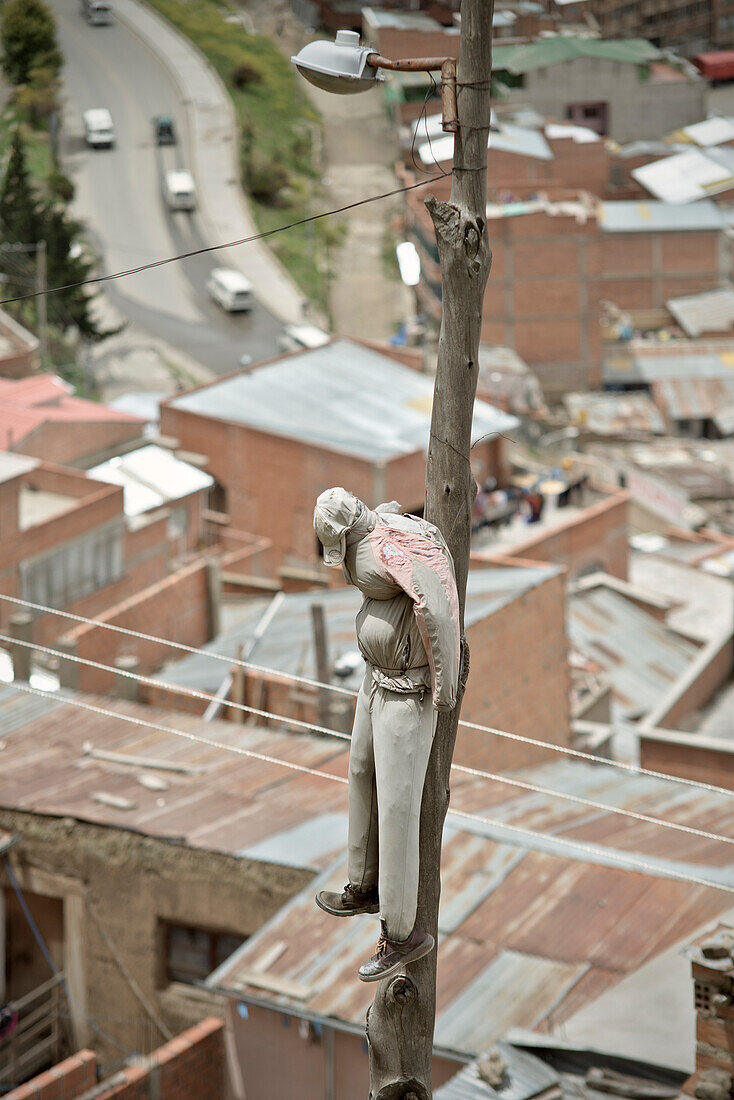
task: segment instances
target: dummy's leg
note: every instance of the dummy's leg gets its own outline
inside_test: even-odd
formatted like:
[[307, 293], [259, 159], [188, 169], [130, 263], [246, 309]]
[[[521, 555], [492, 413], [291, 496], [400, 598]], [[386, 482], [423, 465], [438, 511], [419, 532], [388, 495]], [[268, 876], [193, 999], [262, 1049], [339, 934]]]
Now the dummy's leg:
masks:
[[420, 814], [424, 781], [436, 726], [436, 713], [429, 693], [400, 694], [379, 688], [375, 694], [372, 713], [379, 827], [379, 893], [383, 935], [376, 955], [360, 968], [359, 977], [367, 981], [378, 980], [398, 971], [405, 963], [421, 957], [433, 948], [433, 937], [415, 928], [419, 869], [419, 842]]
[[333, 915], [343, 916], [378, 912], [378, 823], [372, 729], [372, 719], [370, 711], [371, 674], [368, 670], [358, 695], [352, 732], [349, 767], [349, 810], [348, 865], [349, 882], [342, 893], [322, 891], [315, 897], [318, 906]]

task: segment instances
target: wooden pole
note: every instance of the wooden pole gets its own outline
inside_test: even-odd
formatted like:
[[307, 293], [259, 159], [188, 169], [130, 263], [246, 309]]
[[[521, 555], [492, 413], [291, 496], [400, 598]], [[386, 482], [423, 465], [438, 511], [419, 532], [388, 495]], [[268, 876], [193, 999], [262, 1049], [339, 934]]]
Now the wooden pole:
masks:
[[[426, 516], [443, 531], [454, 558], [462, 621], [469, 561], [471, 511], [476, 488], [470, 466], [471, 434], [483, 300], [491, 262], [486, 220], [486, 171], [490, 110], [491, 37], [494, 0], [462, 0], [460, 51], [457, 74], [458, 130], [455, 137], [451, 195], [448, 202], [429, 197], [425, 201], [434, 223], [442, 274], [443, 306], [426, 477]], [[370, 1100], [432, 1100], [431, 1072], [436, 990], [436, 950], [398, 976], [380, 983], [368, 1016], [367, 1030], [370, 1054]], [[421, 819], [420, 874], [417, 925], [437, 937], [442, 829], [449, 802], [449, 774], [468, 664], [466, 660], [458, 703], [451, 713], [440, 715], [424, 790]]]

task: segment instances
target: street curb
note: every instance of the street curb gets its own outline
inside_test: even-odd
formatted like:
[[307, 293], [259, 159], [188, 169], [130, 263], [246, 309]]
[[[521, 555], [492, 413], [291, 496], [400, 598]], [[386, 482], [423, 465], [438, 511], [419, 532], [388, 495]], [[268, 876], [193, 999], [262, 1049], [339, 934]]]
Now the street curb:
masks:
[[[159, 23], [201, 62], [218, 89], [229, 132], [229, 161], [233, 183], [244, 222], [251, 228], [247, 236], [257, 234], [258, 230], [240, 183], [238, 157], [238, 127], [234, 104], [221, 78], [197, 45], [149, 5], [139, 0], [126, 0], [131, 7], [141, 9], [153, 20]], [[196, 105], [192, 103], [189, 90], [185, 84], [178, 69], [172, 64], [167, 54], [132, 20], [117, 6], [116, 16], [155, 56], [168, 73], [178, 89], [186, 111], [195, 178], [202, 179], [202, 173], [197, 170], [201, 160], [201, 148], [197, 138]], [[304, 306], [308, 301], [307, 295], [297, 284], [285, 267], [269, 248], [259, 242], [251, 242], [249, 247], [258, 249], [267, 264], [271, 265], [279, 279], [286, 282], [293, 296], [290, 305], [283, 301], [282, 295], [274, 295], [272, 299], [264, 297], [262, 285], [259, 289], [263, 304], [284, 323], [302, 323], [304, 318]], [[207, 229], [207, 235], [215, 245], [220, 232], [214, 228], [205, 189], [201, 189], [199, 214]], [[223, 248], [219, 255], [223, 258], [228, 254]]]

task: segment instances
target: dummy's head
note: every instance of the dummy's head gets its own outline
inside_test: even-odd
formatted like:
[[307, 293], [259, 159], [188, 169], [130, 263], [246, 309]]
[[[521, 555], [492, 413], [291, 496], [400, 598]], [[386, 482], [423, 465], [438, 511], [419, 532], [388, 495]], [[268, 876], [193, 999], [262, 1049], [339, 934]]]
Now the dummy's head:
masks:
[[322, 492], [317, 499], [314, 511], [314, 529], [324, 548], [323, 556], [326, 566], [337, 567], [343, 563], [346, 551], [347, 535], [366, 510], [365, 505], [350, 492], [339, 486]]

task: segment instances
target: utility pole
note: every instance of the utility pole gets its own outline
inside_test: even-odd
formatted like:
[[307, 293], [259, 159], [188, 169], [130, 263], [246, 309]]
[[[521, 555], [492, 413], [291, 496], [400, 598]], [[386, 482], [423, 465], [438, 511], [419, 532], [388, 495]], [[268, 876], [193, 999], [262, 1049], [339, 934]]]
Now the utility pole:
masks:
[[[457, 74], [458, 129], [455, 135], [451, 195], [447, 203], [428, 196], [425, 202], [434, 223], [442, 275], [443, 305], [425, 486], [426, 516], [442, 530], [454, 558], [462, 624], [470, 550], [470, 518], [475, 488], [469, 460], [483, 300], [491, 262], [486, 220], [486, 170], [490, 109], [491, 40], [494, 0], [462, 0], [460, 51]], [[370, 1056], [370, 1100], [432, 1100], [431, 1069], [435, 1012], [437, 955], [435, 950], [400, 975], [380, 983], [366, 1022]], [[451, 713], [440, 714], [424, 789], [421, 819], [420, 872], [417, 925], [437, 938], [442, 828], [448, 807], [450, 769], [467, 666], [456, 706]]]
[[40, 240], [36, 247], [36, 265], [37, 317], [39, 340], [39, 351], [42, 370], [46, 366], [48, 359], [47, 301], [46, 297], [47, 285], [47, 244], [45, 240]]

